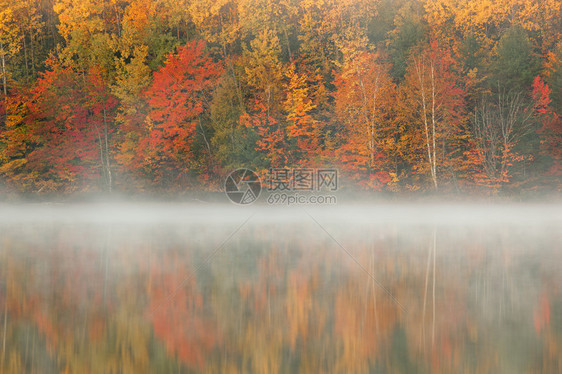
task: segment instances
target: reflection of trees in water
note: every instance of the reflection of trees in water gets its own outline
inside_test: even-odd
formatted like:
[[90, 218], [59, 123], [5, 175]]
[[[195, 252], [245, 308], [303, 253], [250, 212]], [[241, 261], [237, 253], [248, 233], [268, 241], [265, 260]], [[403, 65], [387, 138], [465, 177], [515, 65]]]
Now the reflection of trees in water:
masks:
[[[562, 338], [562, 305], [555, 264], [561, 254], [548, 249], [553, 237], [542, 231], [522, 234], [512, 227], [453, 229], [441, 228], [358, 228], [333, 234], [372, 275], [371, 279], [330, 240], [319, 239], [304, 227], [285, 227], [274, 236], [275, 227], [260, 226], [240, 233], [208, 264], [202, 263], [211, 245], [197, 240], [197, 230], [168, 230], [164, 228], [143, 233], [80, 227], [61, 227], [35, 241], [25, 229], [6, 230], [0, 241], [1, 368], [3, 373], [48, 372], [109, 373], [177, 372], [256, 373], [421, 372], [558, 372], [562, 361], [558, 353]], [[407, 310], [403, 312], [374, 279], [389, 289]]]
[[165, 344], [167, 351], [172, 357], [177, 356], [180, 361], [186, 365], [200, 368], [205, 364], [206, 358], [220, 339], [212, 310], [205, 310], [206, 303], [197, 283], [197, 276], [194, 272], [194, 268], [190, 264], [190, 258], [181, 252], [174, 251], [166, 256], [153, 258], [150, 264], [148, 298], [148, 314], [154, 330], [154, 335]]

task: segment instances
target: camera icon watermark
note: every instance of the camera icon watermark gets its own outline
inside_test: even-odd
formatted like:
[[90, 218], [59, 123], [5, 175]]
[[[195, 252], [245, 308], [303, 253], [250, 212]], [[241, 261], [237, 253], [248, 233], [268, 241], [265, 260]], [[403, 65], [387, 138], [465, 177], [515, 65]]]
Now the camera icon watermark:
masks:
[[262, 189], [260, 177], [253, 171], [249, 169], [242, 168], [232, 171], [227, 177], [225, 181], [225, 191], [227, 196], [234, 204], [245, 205], [251, 204], [259, 198]]
[[228, 197], [234, 204], [247, 205], [256, 201], [264, 187], [269, 194], [266, 199], [268, 205], [294, 205], [327, 204], [333, 205], [337, 203], [337, 197], [332, 194], [325, 195], [329, 192], [336, 192], [339, 188], [338, 170], [333, 168], [270, 168], [265, 178], [265, 187], [262, 183], [257, 173], [249, 169], [238, 169], [229, 174], [225, 182], [225, 191]]

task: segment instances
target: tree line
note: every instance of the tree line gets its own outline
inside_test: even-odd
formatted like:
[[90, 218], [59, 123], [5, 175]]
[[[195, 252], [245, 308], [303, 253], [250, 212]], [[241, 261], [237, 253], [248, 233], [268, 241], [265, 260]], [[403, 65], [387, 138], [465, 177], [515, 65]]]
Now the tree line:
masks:
[[63, 193], [97, 191], [158, 192], [220, 188], [226, 172], [248, 166], [263, 175], [271, 168], [336, 166], [350, 183], [368, 190], [399, 192], [430, 191], [484, 193], [559, 190], [561, 185], [562, 95], [562, 7], [558, 0], [482, 0], [471, 2], [459, 0], [173, 0], [0, 0], [0, 182], [6, 190], [30, 193]]

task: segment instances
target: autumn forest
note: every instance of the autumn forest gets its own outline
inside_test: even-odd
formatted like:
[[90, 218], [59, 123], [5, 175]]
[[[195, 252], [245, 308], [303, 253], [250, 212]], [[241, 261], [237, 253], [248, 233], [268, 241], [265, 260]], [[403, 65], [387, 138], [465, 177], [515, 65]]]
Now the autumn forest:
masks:
[[562, 3], [556, 0], [53, 0], [0, 0], [0, 190], [13, 193], [166, 192], [221, 189], [225, 174], [242, 166], [264, 173], [271, 168], [334, 166], [356, 188], [370, 191], [472, 193], [483, 194], [560, 191], [562, 170]]

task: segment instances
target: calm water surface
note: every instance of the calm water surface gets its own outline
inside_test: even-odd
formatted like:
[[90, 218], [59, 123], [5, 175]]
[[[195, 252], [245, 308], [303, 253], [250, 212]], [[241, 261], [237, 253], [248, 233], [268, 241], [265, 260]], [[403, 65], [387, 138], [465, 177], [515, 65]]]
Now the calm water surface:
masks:
[[375, 205], [317, 208], [224, 207], [211, 205], [108, 204], [104, 205], [43, 205], [3, 206], [0, 215], [0, 373], [562, 373], [562, 210], [560, 205]]

